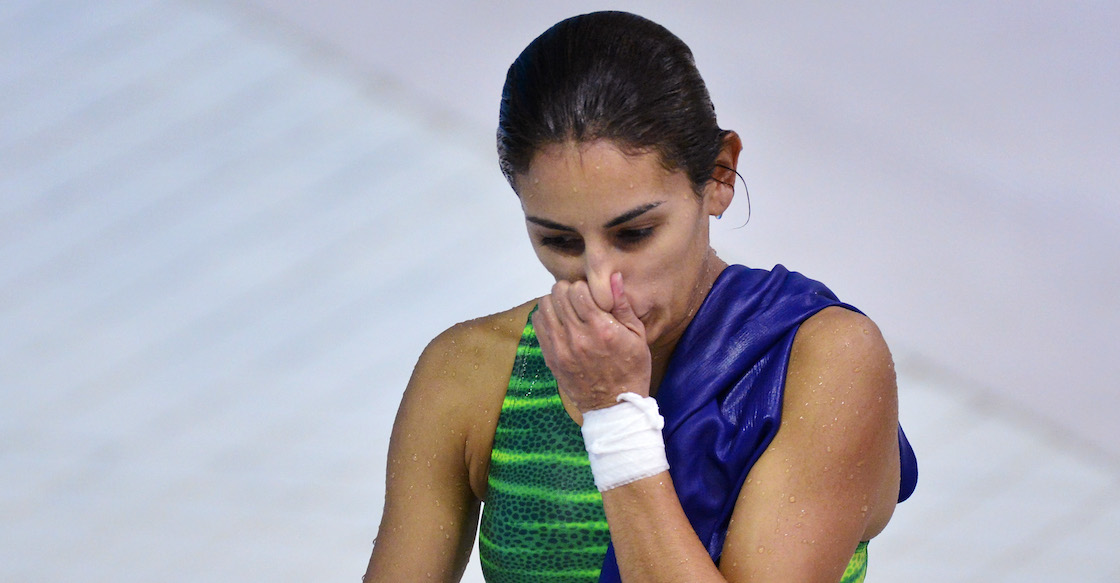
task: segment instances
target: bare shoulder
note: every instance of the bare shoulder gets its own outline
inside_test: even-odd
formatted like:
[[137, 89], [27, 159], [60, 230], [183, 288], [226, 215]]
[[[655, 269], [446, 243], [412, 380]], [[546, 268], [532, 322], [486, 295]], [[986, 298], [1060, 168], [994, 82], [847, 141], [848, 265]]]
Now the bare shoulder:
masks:
[[493, 388], [490, 382], [496, 378], [507, 379], [517, 343], [520, 338], [530, 311], [535, 304], [535, 300], [506, 311], [456, 324], [433, 339], [424, 350], [416, 366], [408, 391], [423, 394], [427, 397], [454, 401], [471, 400]]
[[423, 418], [432, 438], [438, 432], [443, 443], [457, 443], [474, 493], [480, 497], [484, 494], [485, 480], [495, 428], [519, 341], [529, 314], [536, 301], [534, 300], [506, 311], [456, 324], [433, 339], [423, 352], [416, 366], [402, 402], [397, 421], [398, 428], [410, 427], [409, 419]]
[[830, 372], [836, 375], [847, 372], [885, 375], [894, 378], [894, 362], [879, 327], [864, 314], [839, 307], [830, 307], [817, 312], [802, 324], [794, 341], [790, 367], [790, 373], [795, 373], [802, 367], [812, 373]]
[[855, 426], [871, 429], [875, 426], [892, 427], [897, 424], [897, 392], [893, 359], [879, 328], [865, 315], [840, 307], [829, 307], [817, 313], [802, 324], [795, 338], [790, 357], [783, 411], [783, 416], [828, 421], [847, 418]]
[[532, 303], [497, 314], [458, 324], [437, 336], [424, 350], [414, 370], [397, 413], [388, 452], [385, 507], [367, 573], [371, 581], [413, 581], [426, 577], [436, 580], [458, 580], [468, 560], [476, 531], [494, 429], [520, 333]]
[[774, 581], [805, 580], [839, 580], [858, 542], [872, 538], [885, 527], [893, 512], [898, 490], [897, 400], [893, 366], [889, 350], [877, 326], [865, 316], [841, 307], [828, 307], [806, 320], [798, 330], [790, 357], [778, 434], [748, 474], [733, 515], [721, 569], [729, 580]]
[[893, 359], [879, 327], [868, 316], [840, 307], [830, 307], [819, 312], [804, 323], [797, 333], [790, 359], [783, 410], [783, 426], [791, 430], [789, 437], [818, 446], [808, 450], [822, 464], [833, 463], [846, 458], [857, 474], [864, 473], [864, 498], [859, 505], [869, 507], [863, 539], [870, 538], [883, 528], [890, 517], [897, 497], [899, 476], [897, 431], [898, 423], [897, 387]]
[[430, 344], [425, 353], [438, 352], [456, 359], [489, 351], [495, 344], [517, 342], [522, 333], [530, 311], [536, 303], [536, 299], [508, 310], [456, 324], [436, 337]]

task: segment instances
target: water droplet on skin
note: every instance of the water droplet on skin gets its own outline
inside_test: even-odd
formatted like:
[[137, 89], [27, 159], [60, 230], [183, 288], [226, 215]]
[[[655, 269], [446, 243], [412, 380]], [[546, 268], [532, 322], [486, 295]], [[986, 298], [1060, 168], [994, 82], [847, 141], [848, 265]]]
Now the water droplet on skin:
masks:
[[764, 547], [763, 546], [759, 546], [756, 551], [760, 554], [764, 553], [765, 551]]
[[831, 446], [827, 446], [825, 451], [830, 453], [832, 452], [832, 448]]
[[789, 498], [789, 502], [791, 503], [795, 503], [796, 501], [796, 497], [794, 496], [790, 496]]
[[418, 462], [418, 456], [417, 454], [413, 454], [411, 457], [412, 461], [416, 462], [417, 460]]
[[865, 505], [861, 507], [861, 512], [866, 513], [868, 512], [869, 508], [867, 505]]

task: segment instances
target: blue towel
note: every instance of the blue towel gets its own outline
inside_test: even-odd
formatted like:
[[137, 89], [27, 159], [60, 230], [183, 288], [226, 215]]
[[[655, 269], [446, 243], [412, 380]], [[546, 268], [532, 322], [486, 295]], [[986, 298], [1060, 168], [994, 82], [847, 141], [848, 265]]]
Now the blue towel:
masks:
[[[731, 265], [723, 271], [677, 345], [656, 397], [666, 422], [663, 431], [671, 476], [685, 513], [713, 560], [718, 564], [731, 515], [747, 474], [778, 432], [781, 419], [783, 391], [793, 341], [800, 324], [824, 307], [837, 306], [859, 311], [841, 302], [822, 284], [779, 266], [769, 271]], [[917, 460], [900, 427], [899, 434], [902, 471], [899, 502], [909, 497], [917, 483]], [[621, 583], [613, 544], [605, 557], [599, 583]]]

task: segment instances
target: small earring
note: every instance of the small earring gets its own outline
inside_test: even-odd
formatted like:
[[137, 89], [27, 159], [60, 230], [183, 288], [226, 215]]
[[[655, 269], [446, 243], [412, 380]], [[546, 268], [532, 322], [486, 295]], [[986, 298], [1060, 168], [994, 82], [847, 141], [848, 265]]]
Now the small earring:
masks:
[[716, 216], [717, 221], [718, 220], [722, 219], [723, 213], [720, 213], [720, 214]]

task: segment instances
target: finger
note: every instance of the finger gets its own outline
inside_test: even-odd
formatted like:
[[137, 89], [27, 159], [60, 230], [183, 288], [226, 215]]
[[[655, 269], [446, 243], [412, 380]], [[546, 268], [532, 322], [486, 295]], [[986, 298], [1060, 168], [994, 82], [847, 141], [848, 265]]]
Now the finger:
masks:
[[537, 309], [532, 318], [533, 326], [538, 336], [546, 334], [553, 329], [558, 328], [558, 324], [552, 299], [550, 296], [544, 296], [538, 300]]
[[567, 326], [570, 325], [577, 325], [583, 321], [576, 312], [571, 303], [571, 295], [570, 291], [573, 284], [567, 281], [559, 281], [553, 286], [551, 295], [552, 305], [559, 325]]
[[549, 296], [543, 296], [538, 303], [538, 308], [532, 317], [532, 322], [536, 338], [543, 352], [550, 353], [554, 344], [551, 340], [563, 329], [558, 323], [556, 318], [552, 300]]
[[612, 295], [614, 307], [611, 313], [620, 323], [636, 333], [640, 334], [644, 334], [644, 325], [640, 320], [634, 311], [625, 292], [624, 284], [622, 274], [617, 272], [612, 274], [610, 279]]
[[583, 281], [579, 281], [571, 284], [568, 290], [568, 296], [569, 302], [575, 314], [581, 322], [586, 323], [591, 321], [596, 318], [607, 314], [596, 303], [591, 293], [589, 285]]

